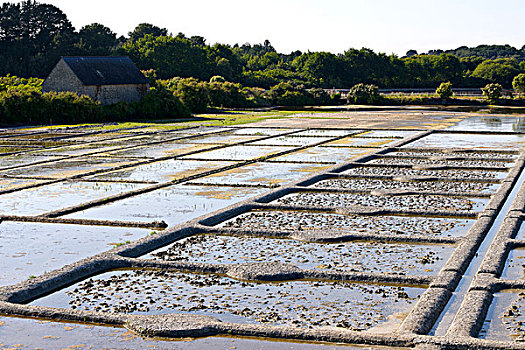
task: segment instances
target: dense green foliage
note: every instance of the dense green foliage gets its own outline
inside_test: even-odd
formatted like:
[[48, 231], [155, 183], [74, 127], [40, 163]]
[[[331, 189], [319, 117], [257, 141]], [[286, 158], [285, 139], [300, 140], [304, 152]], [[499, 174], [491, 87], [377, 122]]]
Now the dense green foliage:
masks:
[[512, 84], [514, 90], [519, 93], [525, 93], [525, 73], [521, 73], [514, 78]]
[[448, 99], [453, 96], [452, 85], [450, 82], [442, 82], [438, 88], [437, 87], [436, 93], [440, 98], [444, 99]]
[[[187, 37], [183, 34], [170, 35], [167, 30], [148, 23], [142, 23], [128, 33], [128, 37], [118, 37], [109, 27], [96, 23], [85, 26], [77, 32], [63, 12], [53, 5], [41, 4], [31, 0], [26, 0], [19, 3], [4, 3], [0, 8], [0, 76], [10, 74], [25, 77], [45, 77], [61, 56], [87, 55], [128, 55], [143, 70], [155, 69], [158, 78], [168, 80], [174, 77], [193, 78], [208, 82], [212, 76], [221, 76], [233, 84], [269, 89], [282, 83], [289, 83], [294, 87], [288, 95], [303, 95], [296, 87], [348, 88], [360, 83], [377, 85], [383, 88], [403, 88], [437, 87], [442, 81], [449, 81], [456, 86], [467, 87], [479, 87], [489, 83], [498, 83], [507, 88], [511, 87], [512, 80], [518, 73], [525, 73], [525, 50], [505, 45], [481, 45], [474, 48], [462, 47], [450, 51], [434, 50], [422, 55], [411, 49], [404, 58], [378, 53], [368, 49], [350, 49], [341, 54], [325, 52], [293, 52], [289, 54], [278, 53], [268, 40], [261, 44], [226, 45], [222, 44], [208, 45], [205, 38], [198, 36]], [[212, 101], [213, 105], [230, 105], [229, 101]]]
[[496, 83], [490, 83], [492, 84], [487, 84], [483, 89], [482, 87], [483, 94], [487, 99], [488, 101], [493, 102], [494, 102], [501, 98], [503, 89], [501, 85]]
[[68, 92], [54, 93], [41, 93], [42, 80], [34, 78], [28, 79], [19, 78], [15, 76], [0, 77], [0, 125], [25, 124], [77, 123], [151, 118], [188, 117], [190, 112], [175, 95], [161, 86], [152, 88], [151, 92], [138, 103], [120, 103], [110, 106], [103, 106], [87, 97]]
[[363, 104], [367, 105], [376, 104], [380, 102], [381, 98], [378, 87], [374, 85], [366, 85], [361, 83], [356, 85], [351, 88], [348, 94], [347, 100], [349, 104]]

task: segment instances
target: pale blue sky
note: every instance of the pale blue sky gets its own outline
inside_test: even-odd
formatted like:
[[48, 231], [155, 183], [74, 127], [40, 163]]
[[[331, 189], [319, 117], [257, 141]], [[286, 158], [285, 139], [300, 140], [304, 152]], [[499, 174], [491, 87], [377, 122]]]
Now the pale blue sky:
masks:
[[187, 36], [200, 35], [206, 38], [208, 43], [259, 43], [269, 39], [277, 51], [285, 53], [295, 50], [308, 51], [326, 51], [340, 53], [351, 47], [358, 48], [367, 47], [377, 51], [402, 55], [409, 49], [425, 52], [431, 49], [451, 49], [462, 45], [473, 46], [481, 44], [508, 44], [521, 48], [525, 43], [525, 0], [325, 0], [321, 1], [307, 0], [267, 0], [263, 1], [221, 0], [93, 0], [85, 1], [63, 0], [40, 0], [55, 5], [64, 11], [77, 29], [89, 23], [100, 22], [121, 35], [131, 31], [138, 23], [147, 22], [166, 28], [173, 33], [184, 32]]

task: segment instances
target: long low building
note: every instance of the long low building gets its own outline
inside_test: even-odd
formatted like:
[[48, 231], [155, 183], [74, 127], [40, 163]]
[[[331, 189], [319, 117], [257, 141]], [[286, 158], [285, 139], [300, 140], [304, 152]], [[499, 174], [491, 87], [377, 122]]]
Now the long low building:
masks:
[[43, 84], [42, 92], [72, 92], [82, 95], [86, 95], [104, 105], [113, 104], [120, 102], [136, 102], [141, 100], [149, 91], [149, 81], [139, 70], [129, 57], [62, 57]]

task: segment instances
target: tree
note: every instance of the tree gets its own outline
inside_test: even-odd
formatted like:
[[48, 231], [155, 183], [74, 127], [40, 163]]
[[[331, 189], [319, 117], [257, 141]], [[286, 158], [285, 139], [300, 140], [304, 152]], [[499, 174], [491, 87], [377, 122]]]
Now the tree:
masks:
[[501, 59], [489, 60], [484, 60], [473, 72], [471, 76], [483, 79], [486, 81], [500, 84], [506, 87], [511, 87], [513, 78], [520, 73], [520, 68], [517, 60], [513, 58], [499, 58]]
[[169, 31], [165, 28], [161, 28], [148, 23], [141, 23], [131, 32], [128, 33], [129, 39], [134, 42], [148, 35], [152, 35], [154, 37], [167, 36]]
[[523, 73], [519, 74], [513, 79], [512, 85], [514, 90], [519, 93], [524, 93], [525, 91], [525, 74]]
[[436, 94], [438, 94], [439, 95], [441, 99], [449, 99], [453, 94], [452, 88], [452, 84], [449, 82], [442, 82], [438, 88], [437, 87]]
[[116, 34], [109, 28], [97, 23], [93, 23], [82, 28], [79, 32], [79, 40], [78, 47], [84, 50], [85, 53], [91, 55], [108, 55], [117, 42]]
[[349, 104], [365, 104], [369, 105], [371, 104], [375, 104], [379, 102], [381, 98], [378, 87], [374, 85], [366, 85], [361, 83], [357, 84], [350, 89], [347, 99]]
[[483, 94], [487, 99], [488, 101], [493, 102], [497, 101], [502, 95], [502, 91], [503, 89], [501, 85], [496, 83], [490, 83], [492, 84], [487, 84], [483, 89], [482, 87]]

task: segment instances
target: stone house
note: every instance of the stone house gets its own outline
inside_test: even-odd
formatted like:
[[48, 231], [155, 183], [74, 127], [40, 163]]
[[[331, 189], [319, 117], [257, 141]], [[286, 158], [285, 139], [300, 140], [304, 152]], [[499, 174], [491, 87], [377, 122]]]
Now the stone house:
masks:
[[43, 92], [72, 92], [82, 95], [86, 95], [104, 105], [112, 104], [120, 102], [137, 102], [149, 92], [149, 81], [139, 70], [129, 57], [62, 57], [43, 84], [42, 88]]

